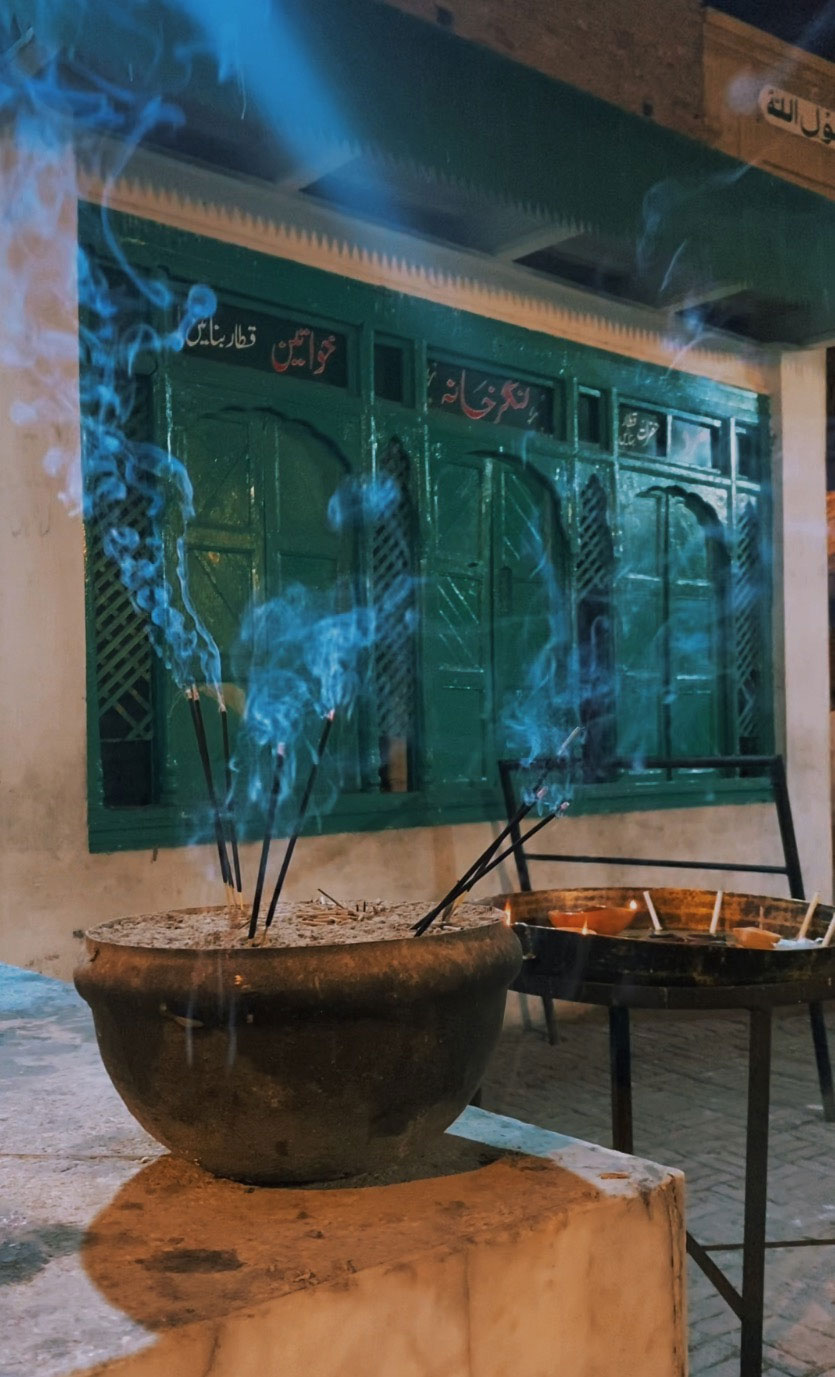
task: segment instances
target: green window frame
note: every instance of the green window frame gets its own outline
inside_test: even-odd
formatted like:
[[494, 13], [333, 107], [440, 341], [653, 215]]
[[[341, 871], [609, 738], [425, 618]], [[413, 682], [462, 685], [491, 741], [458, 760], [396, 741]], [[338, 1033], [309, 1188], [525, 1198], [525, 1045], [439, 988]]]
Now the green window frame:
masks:
[[[494, 761], [513, 746], [494, 729], [499, 703], [523, 694], [520, 646], [549, 638], [567, 701], [554, 710], [579, 708], [588, 729], [573, 811], [600, 812], [764, 799], [760, 780], [694, 772], [667, 779], [632, 771], [613, 777], [605, 763], [614, 753], [752, 753], [772, 748], [771, 587], [768, 398], [755, 392], [627, 359], [115, 212], [110, 219], [138, 272], [163, 273], [174, 284], [210, 283], [224, 310], [310, 327], [297, 375], [246, 368], [191, 352], [137, 364], [136, 437], [172, 437], [196, 475], [197, 514], [188, 542], [221, 646], [224, 677], [232, 678], [230, 628], [247, 601], [293, 577], [325, 579], [344, 566], [369, 588], [399, 548], [415, 577], [416, 636], [372, 668], [378, 704], [358, 716], [335, 806], [316, 823], [325, 831], [347, 832], [491, 819], [503, 813]], [[206, 834], [195, 763], [182, 760], [183, 716], [91, 526], [87, 536], [88, 783], [90, 848], [99, 851], [176, 845]], [[342, 469], [361, 475], [389, 471], [400, 485], [397, 539], [370, 528], [351, 552], [330, 547], [318, 531], [305, 474], [328, 471], [319, 497]], [[345, 342], [337, 385], [309, 376], [324, 338]], [[97, 208], [81, 206], [78, 232], [85, 251], [109, 263]], [[523, 532], [540, 530], [555, 603], [544, 601]], [[250, 467], [226, 474], [206, 436], [220, 436]], [[431, 370], [437, 359], [450, 364], [451, 387], [439, 392]], [[117, 805], [109, 782], [120, 774], [132, 781]], [[280, 456], [292, 451], [306, 467], [297, 473]]]

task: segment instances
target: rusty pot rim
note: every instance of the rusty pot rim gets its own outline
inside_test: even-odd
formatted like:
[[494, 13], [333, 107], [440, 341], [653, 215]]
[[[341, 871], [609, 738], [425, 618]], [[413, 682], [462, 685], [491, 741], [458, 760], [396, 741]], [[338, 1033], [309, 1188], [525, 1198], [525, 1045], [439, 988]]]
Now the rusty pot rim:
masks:
[[[242, 937], [239, 943], [228, 945], [211, 944], [187, 946], [116, 940], [107, 936], [108, 928], [134, 921], [139, 922], [147, 916], [143, 914], [109, 919], [83, 930], [83, 939], [88, 952], [97, 949], [138, 953], [152, 952], [173, 957], [188, 958], [223, 956], [259, 959], [266, 957], [295, 957], [303, 954], [346, 953], [355, 948], [364, 952], [374, 949], [394, 952], [409, 944], [434, 947], [442, 940], [447, 944], [456, 939], [460, 941], [496, 928], [511, 930], [501, 910], [489, 904], [473, 901], [473, 907], [484, 907], [485, 921], [465, 927], [446, 931], [439, 922], [428, 929], [429, 943], [422, 937], [416, 941], [413, 933], [399, 937], [284, 945], [264, 943]], [[169, 910], [171, 916], [186, 915], [194, 913], [222, 913], [226, 911], [223, 905], [209, 905]]]
[[85, 999], [106, 988], [120, 990], [130, 1000], [176, 999], [185, 992], [204, 1003], [218, 1002], [218, 979], [222, 976], [224, 987], [242, 998], [259, 1001], [280, 999], [286, 1008], [324, 1005], [329, 1002], [341, 1008], [394, 999], [408, 1002], [425, 998], [430, 988], [435, 996], [450, 995], [485, 981], [487, 987], [510, 983], [522, 965], [521, 943], [507, 924], [497, 919], [458, 932], [444, 933], [430, 940], [410, 937], [374, 941], [289, 947], [218, 947], [194, 948], [132, 945], [100, 939], [101, 925], [86, 936], [86, 953], [74, 973], [76, 987]]

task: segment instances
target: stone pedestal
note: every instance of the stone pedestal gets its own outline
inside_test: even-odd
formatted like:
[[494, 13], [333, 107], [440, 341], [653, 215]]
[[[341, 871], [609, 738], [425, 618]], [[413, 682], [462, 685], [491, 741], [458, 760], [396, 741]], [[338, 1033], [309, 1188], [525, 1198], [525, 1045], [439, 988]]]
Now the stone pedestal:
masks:
[[4, 1059], [0, 1181], [4, 1280], [2, 1377], [115, 1374], [125, 1377], [525, 1377], [678, 1377], [686, 1372], [682, 1179], [674, 1172], [474, 1108], [465, 1111], [433, 1154], [405, 1180], [389, 1178], [321, 1189], [259, 1189], [217, 1180], [167, 1155], [132, 1122], [100, 1066], [86, 1009], [68, 986], [0, 967], [0, 1027], [5, 1023], [10, 1050]]

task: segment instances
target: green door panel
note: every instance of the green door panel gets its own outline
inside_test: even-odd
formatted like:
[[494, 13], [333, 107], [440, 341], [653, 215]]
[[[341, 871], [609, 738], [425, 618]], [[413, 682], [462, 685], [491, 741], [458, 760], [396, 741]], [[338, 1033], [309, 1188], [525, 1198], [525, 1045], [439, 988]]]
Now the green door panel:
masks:
[[426, 595], [425, 658], [435, 691], [429, 696], [427, 719], [428, 777], [435, 786], [481, 783], [487, 776], [489, 694], [487, 610], [490, 602], [489, 575], [489, 473], [480, 454], [472, 455], [453, 441], [444, 441], [432, 447], [430, 472], [435, 578]]
[[713, 491], [652, 483], [636, 473], [624, 479], [621, 509], [622, 554], [616, 586], [619, 645], [619, 752], [627, 756], [637, 754], [689, 755], [718, 753], [726, 749], [722, 728], [723, 681], [721, 672], [727, 613], [726, 550], [722, 525], [710, 501]]
[[429, 594], [429, 611], [425, 632], [427, 661], [436, 665], [429, 722], [435, 784], [491, 783], [495, 777], [495, 760], [500, 754], [527, 752], [546, 720], [560, 713], [566, 685], [568, 606], [565, 541], [553, 486], [517, 458], [472, 449], [449, 435], [430, 447], [436, 580]]
[[496, 458], [493, 462], [493, 696], [495, 707], [495, 748], [498, 756], [547, 749], [550, 724], [558, 734], [564, 721], [569, 693], [567, 675], [570, 608], [566, 568], [567, 543], [553, 486], [535, 472], [521, 466], [516, 459]]
[[347, 575], [353, 567], [347, 547], [351, 533], [334, 531], [327, 519], [328, 503], [340, 484], [357, 465], [330, 437], [309, 423], [294, 419], [269, 417], [262, 420], [266, 448], [270, 455], [276, 498], [276, 518], [275, 536], [271, 544], [273, 556], [270, 567], [270, 585], [282, 589], [295, 581], [322, 591], [331, 586], [341, 572]]
[[[247, 656], [239, 635], [251, 604], [280, 594], [296, 583], [321, 593], [354, 576], [357, 562], [356, 532], [332, 530], [327, 507], [338, 486], [355, 465], [359, 449], [358, 423], [349, 416], [327, 430], [311, 419], [302, 419], [297, 406], [291, 417], [259, 404], [251, 389], [224, 393], [225, 406], [218, 408], [213, 388], [186, 383], [178, 373], [169, 381], [168, 408], [172, 449], [186, 465], [195, 492], [195, 517], [187, 530], [186, 542], [191, 602], [220, 649], [222, 679], [242, 691], [229, 691], [229, 725], [234, 749], [246, 691], [244, 672]], [[164, 787], [168, 797], [203, 805], [205, 788], [187, 705], [180, 693], [172, 691], [166, 716]], [[360, 725], [356, 717], [337, 723], [320, 780], [321, 793], [362, 788]], [[213, 760], [222, 759], [218, 715], [208, 694], [203, 707]], [[242, 763], [244, 775], [259, 767], [250, 746]], [[315, 740], [319, 724], [311, 721], [303, 734]], [[308, 758], [302, 745], [299, 756], [303, 769]]]
[[[168, 420], [168, 442], [174, 455], [185, 465], [193, 488], [195, 516], [186, 529], [185, 544], [190, 599], [197, 615], [219, 648], [222, 681], [234, 680], [231, 659], [242, 618], [263, 582], [264, 558], [263, 455], [253, 443], [249, 415], [227, 393], [226, 404], [219, 407], [214, 389], [192, 384], [174, 386], [170, 378], [166, 380], [166, 412]], [[180, 803], [205, 802], [205, 787], [195, 744], [188, 706], [181, 691], [165, 676], [166, 710], [162, 716], [162, 796]], [[204, 716], [213, 760], [222, 760], [218, 714], [210, 696], [204, 696]], [[171, 514], [172, 541], [180, 535], [178, 518]], [[177, 551], [171, 547], [166, 555], [173, 566]], [[229, 715], [233, 738], [237, 719], [234, 712]]]
[[615, 622], [619, 671], [617, 701], [618, 753], [625, 756], [658, 754], [663, 751], [662, 693], [664, 678], [664, 649], [661, 631], [664, 622], [665, 592], [663, 573], [663, 507], [659, 493], [645, 491], [646, 483], [624, 479], [621, 497], [621, 554], [614, 583]]

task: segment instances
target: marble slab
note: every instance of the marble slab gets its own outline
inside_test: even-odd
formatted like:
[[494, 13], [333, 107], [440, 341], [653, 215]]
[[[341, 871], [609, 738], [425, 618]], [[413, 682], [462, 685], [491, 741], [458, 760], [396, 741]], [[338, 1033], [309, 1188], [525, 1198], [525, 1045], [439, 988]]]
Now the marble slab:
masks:
[[87, 1008], [66, 984], [0, 965], [0, 1332], [0, 1377], [122, 1374], [126, 1377], [484, 1377], [678, 1377], [686, 1372], [683, 1183], [677, 1172], [470, 1107], [407, 1179], [315, 1189], [264, 1189], [223, 1182], [167, 1154], [130, 1118], [100, 1064]]

